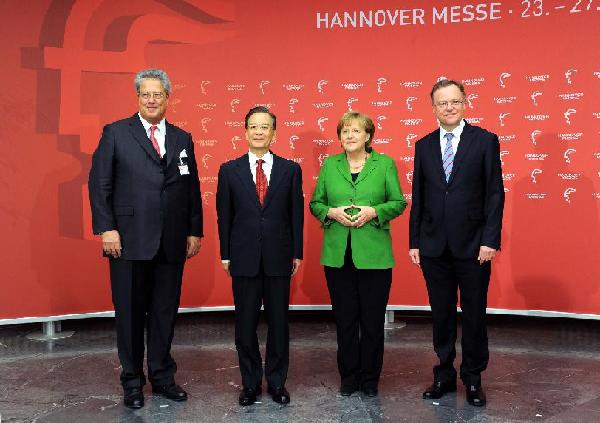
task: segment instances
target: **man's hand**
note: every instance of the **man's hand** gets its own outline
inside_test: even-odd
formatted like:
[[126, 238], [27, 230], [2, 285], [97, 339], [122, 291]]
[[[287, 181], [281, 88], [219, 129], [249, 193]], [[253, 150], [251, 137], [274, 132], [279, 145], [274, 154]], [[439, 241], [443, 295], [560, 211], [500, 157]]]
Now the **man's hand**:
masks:
[[482, 264], [487, 261], [490, 261], [495, 257], [497, 250], [494, 249], [486, 246], [480, 246], [479, 254], [478, 259], [479, 263]]
[[120, 257], [122, 249], [119, 232], [116, 230], [110, 230], [102, 233], [101, 237], [102, 241], [102, 245], [104, 253], [113, 257], [116, 258]]
[[414, 264], [420, 267], [420, 258], [419, 249], [409, 249], [409, 256], [411, 259], [413, 264]]
[[294, 259], [293, 262], [292, 272], [292, 276], [294, 276], [297, 272], [301, 265], [302, 261], [301, 259]]
[[351, 206], [340, 206], [342, 207], [329, 208], [327, 215], [328, 218], [336, 221], [345, 226], [354, 226], [354, 222], [351, 215], [347, 214], [345, 210]]
[[187, 239], [187, 257], [188, 259], [194, 256], [199, 252], [201, 244], [201, 238], [196, 236], [188, 236]]
[[229, 268], [230, 266], [230, 262], [228, 261], [223, 262], [223, 260], [221, 263], [224, 270], [229, 276], [230, 274]]
[[377, 214], [376, 210], [372, 207], [368, 206], [360, 206], [352, 205], [351, 207], [360, 211], [352, 217], [354, 222], [353, 226], [359, 228], [363, 226], [371, 220], [377, 218]]

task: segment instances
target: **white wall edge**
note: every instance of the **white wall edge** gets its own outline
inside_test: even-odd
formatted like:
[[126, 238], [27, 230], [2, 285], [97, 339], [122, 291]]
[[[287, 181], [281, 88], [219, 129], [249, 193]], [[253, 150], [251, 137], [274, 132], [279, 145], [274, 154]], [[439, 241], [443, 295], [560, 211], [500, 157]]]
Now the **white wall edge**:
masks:
[[[487, 314], [502, 315], [528, 316], [535, 317], [552, 317], [595, 320], [600, 320], [600, 315], [594, 314], [584, 314], [568, 312], [541, 310], [515, 310], [509, 309], [487, 308]], [[39, 317], [26, 317], [10, 319], [0, 319], [0, 326], [5, 325], [17, 324], [36, 323], [80, 319], [104, 317], [114, 317], [114, 311], [105, 311], [101, 312], [96, 312], [77, 314], [69, 314]], [[212, 312], [215, 311], [234, 311], [234, 306], [216, 306], [212, 307], [198, 307], [180, 308], [178, 313]], [[430, 311], [430, 306], [392, 305], [388, 305], [387, 310], [398, 311]], [[331, 305], [327, 304], [320, 305], [290, 305], [290, 311], [328, 310], [331, 310]], [[456, 310], [460, 311], [460, 307]]]

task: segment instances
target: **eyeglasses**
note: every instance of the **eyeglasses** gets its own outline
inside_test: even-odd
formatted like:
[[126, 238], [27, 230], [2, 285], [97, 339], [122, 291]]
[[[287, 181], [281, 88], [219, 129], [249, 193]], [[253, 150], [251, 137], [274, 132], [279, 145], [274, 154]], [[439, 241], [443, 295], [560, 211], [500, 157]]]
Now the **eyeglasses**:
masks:
[[247, 129], [251, 131], [255, 131], [259, 130], [264, 131], [269, 131], [272, 127], [273, 126], [264, 124], [260, 125], [256, 124], [251, 124], [249, 125], [248, 125]]
[[454, 108], [461, 106], [464, 102], [464, 100], [452, 100], [450, 101], [442, 101], [435, 104], [437, 108], [442, 109], [444, 109], [450, 106]]
[[160, 100], [166, 97], [166, 94], [163, 92], [156, 92], [152, 93], [148, 92], [143, 92], [145, 93], [139, 93], [139, 96], [144, 100], [148, 100], [152, 98], [156, 100]]

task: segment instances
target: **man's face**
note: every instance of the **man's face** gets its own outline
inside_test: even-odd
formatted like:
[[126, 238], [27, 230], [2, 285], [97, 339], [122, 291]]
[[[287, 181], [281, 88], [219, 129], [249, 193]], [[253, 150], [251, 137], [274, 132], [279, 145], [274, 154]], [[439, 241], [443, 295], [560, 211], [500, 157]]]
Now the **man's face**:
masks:
[[248, 127], [246, 130], [246, 138], [249, 144], [251, 151], [257, 150], [260, 151], [267, 151], [274, 137], [276, 132], [273, 128], [273, 121], [271, 117], [268, 113], [253, 113], [248, 120]]
[[441, 88], [434, 92], [433, 97], [433, 111], [443, 128], [447, 130], [451, 130], [458, 126], [463, 117], [465, 109], [464, 98], [459, 88], [455, 85], [451, 85]]
[[140, 115], [147, 121], [152, 124], [157, 124], [164, 118], [168, 103], [168, 97], [160, 80], [156, 79], [143, 79], [140, 85], [140, 90], [138, 96], [138, 100]]

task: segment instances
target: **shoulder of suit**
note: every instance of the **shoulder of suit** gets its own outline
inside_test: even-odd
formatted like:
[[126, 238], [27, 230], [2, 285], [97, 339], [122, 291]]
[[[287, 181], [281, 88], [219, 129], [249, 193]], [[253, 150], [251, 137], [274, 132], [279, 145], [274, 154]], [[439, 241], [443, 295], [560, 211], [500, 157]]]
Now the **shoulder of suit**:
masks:
[[484, 128], [474, 125], [468, 124], [465, 126], [465, 130], [463, 130], [463, 134], [465, 131], [469, 132], [473, 132], [479, 136], [483, 137], [487, 139], [492, 139], [497, 138], [496, 134], [489, 131]]
[[289, 166], [296, 166], [300, 167], [300, 165], [296, 162], [292, 160], [272, 153], [274, 164], [276, 161], [280, 161], [280, 163], [283, 163]]
[[[118, 120], [111, 123], [109, 123], [104, 127], [111, 128], [115, 128], [126, 127], [130, 126], [134, 121], [135, 123], [134, 119], [138, 117], [136, 115]], [[141, 125], [141, 120], [140, 123]]]
[[238, 163], [244, 164], [249, 166], [248, 157], [247, 153], [241, 156], [227, 161], [222, 163], [220, 167], [224, 169], [230, 168], [234, 166]]
[[379, 160], [385, 163], [390, 163], [394, 161], [394, 159], [390, 156], [384, 153], [380, 153], [374, 150], [372, 152], [372, 156], [378, 160]]
[[323, 166], [324, 166], [329, 163], [333, 163], [345, 158], [345, 154], [343, 151], [342, 153], [331, 155], [328, 156], [323, 162]]
[[188, 136], [191, 137], [191, 133], [186, 131], [183, 129], [171, 123], [167, 120], [165, 122], [167, 128], [172, 130], [176, 132], [180, 135]]

